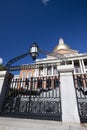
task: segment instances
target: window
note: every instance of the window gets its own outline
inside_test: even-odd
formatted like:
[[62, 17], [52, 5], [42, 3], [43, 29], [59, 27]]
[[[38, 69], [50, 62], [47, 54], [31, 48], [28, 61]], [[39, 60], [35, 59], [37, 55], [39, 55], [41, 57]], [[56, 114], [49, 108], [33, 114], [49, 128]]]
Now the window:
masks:
[[54, 88], [59, 87], [60, 86], [60, 82], [59, 79], [55, 78], [54, 81]]
[[26, 72], [23, 72], [22, 74], [22, 78], [26, 78]]
[[75, 73], [80, 73], [80, 68], [79, 61], [74, 61]]
[[77, 83], [79, 87], [83, 86], [83, 81], [81, 77], [79, 76], [77, 76]]
[[46, 88], [51, 88], [51, 79], [50, 78], [46, 80]]
[[28, 76], [26, 77], [30, 78], [32, 76], [31, 72], [28, 72]]
[[39, 75], [42, 76], [43, 76], [43, 67], [40, 67], [39, 71]]
[[50, 75], [52, 74], [51, 67], [50, 65], [47, 69], [47, 74]]
[[84, 59], [85, 70], [86, 68], [87, 70], [87, 59]]
[[53, 72], [54, 76], [56, 74], [58, 74], [57, 67], [58, 66], [54, 66], [53, 68]]
[[47, 68], [44, 68], [44, 75], [47, 75]]
[[77, 66], [75, 66], [75, 70], [77, 74], [78, 73], [80, 72], [80, 68]]
[[37, 82], [38, 86], [37, 84], [38, 88], [42, 88], [42, 79], [38, 79]]
[[72, 61], [67, 61], [67, 64], [72, 64]]

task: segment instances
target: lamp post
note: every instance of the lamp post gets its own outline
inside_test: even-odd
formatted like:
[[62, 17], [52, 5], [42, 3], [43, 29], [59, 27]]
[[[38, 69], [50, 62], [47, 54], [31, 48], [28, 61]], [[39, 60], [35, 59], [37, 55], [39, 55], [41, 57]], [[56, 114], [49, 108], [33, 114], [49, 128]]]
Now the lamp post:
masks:
[[[53, 52], [48, 52], [41, 49], [39, 47], [37, 44], [38, 43], [33, 43], [30, 47], [28, 51], [29, 52], [27, 52], [16, 57], [8, 61], [5, 67], [7, 71], [8, 70], [10, 70], [8, 69], [12, 67], [11, 65], [17, 61], [18, 61], [23, 58], [29, 55], [32, 57], [33, 61], [37, 60], [36, 59], [39, 55], [39, 53], [43, 53], [43, 54], [51, 56], [61, 60], [65, 62], [66, 62], [66, 57], [64, 55], [57, 53], [57, 54]], [[15, 67], [13, 67], [13, 68], [14, 68]], [[11, 70], [12, 70], [12, 69], [11, 68]]]

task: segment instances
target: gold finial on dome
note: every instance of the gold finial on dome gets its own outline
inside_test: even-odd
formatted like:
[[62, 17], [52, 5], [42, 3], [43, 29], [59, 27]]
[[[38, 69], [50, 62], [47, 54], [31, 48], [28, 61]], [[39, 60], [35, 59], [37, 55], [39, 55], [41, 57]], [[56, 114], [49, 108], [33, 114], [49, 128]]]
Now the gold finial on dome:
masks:
[[59, 44], [64, 44], [64, 41], [61, 37], [59, 40]]
[[54, 48], [54, 52], [61, 50], [67, 50], [71, 48], [63, 42], [65, 41], [61, 38], [60, 37], [58, 45]]
[[56, 47], [55, 47], [53, 51], [55, 53], [66, 54], [70, 53], [68, 54], [73, 53], [76, 54], [74, 53], [78, 54], [78, 51], [77, 50], [73, 50], [65, 43], [64, 42], [63, 38], [60, 38], [58, 43]]

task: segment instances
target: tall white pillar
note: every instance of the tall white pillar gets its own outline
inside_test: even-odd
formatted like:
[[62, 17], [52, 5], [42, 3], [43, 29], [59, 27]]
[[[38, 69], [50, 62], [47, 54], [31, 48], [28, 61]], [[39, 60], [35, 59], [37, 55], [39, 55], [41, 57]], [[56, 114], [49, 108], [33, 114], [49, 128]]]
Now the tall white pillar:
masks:
[[80, 67], [81, 73], [83, 73], [82, 64], [81, 65], [81, 60], [79, 60]]
[[76, 124], [74, 123], [80, 124], [79, 114], [78, 113], [77, 102], [75, 90], [74, 85], [72, 72], [74, 71], [74, 66], [72, 65], [61, 65], [63, 66], [58, 66], [58, 70], [60, 73], [60, 80], [61, 94], [61, 98], [62, 114], [62, 121], [63, 123], [67, 123], [70, 124], [68, 123]]
[[86, 73], [85, 67], [83, 59], [82, 60], [82, 64], [84, 73]]
[[52, 71], [52, 76], [53, 74], [53, 65], [51, 69]]
[[[74, 66], [74, 61], [72, 61], [72, 65]], [[74, 69], [74, 74], [75, 72], [75, 67]]]
[[7, 88], [9, 84], [7, 83], [10, 83], [10, 79], [14, 76], [6, 71], [0, 71], [0, 110], [1, 110], [5, 96]]

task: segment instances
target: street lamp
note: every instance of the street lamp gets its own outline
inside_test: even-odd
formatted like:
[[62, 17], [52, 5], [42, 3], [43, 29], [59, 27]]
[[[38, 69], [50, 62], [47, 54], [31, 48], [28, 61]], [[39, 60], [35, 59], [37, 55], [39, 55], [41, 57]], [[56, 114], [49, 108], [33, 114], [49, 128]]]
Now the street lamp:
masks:
[[[43, 53], [43, 54], [51, 56], [61, 60], [65, 62], [67, 61], [65, 60], [67, 60], [65, 56], [61, 54], [53, 52], [47, 52], [39, 48], [40, 47], [36, 44], [38, 43], [33, 43], [30, 47], [28, 52], [27, 52], [16, 57], [8, 61], [5, 67], [7, 71], [8, 70], [10, 69], [8, 68], [12, 68], [12, 66], [11, 65], [17, 61], [18, 61], [23, 58], [29, 55], [32, 57], [33, 61], [36, 60], [36, 59], [39, 55], [39, 53]], [[15, 67], [13, 67], [13, 68], [14, 68]]]
[[29, 53], [33, 60], [33, 61], [36, 60], [36, 59], [39, 55], [39, 48], [37, 44], [35, 42], [31, 47], [30, 45]]

